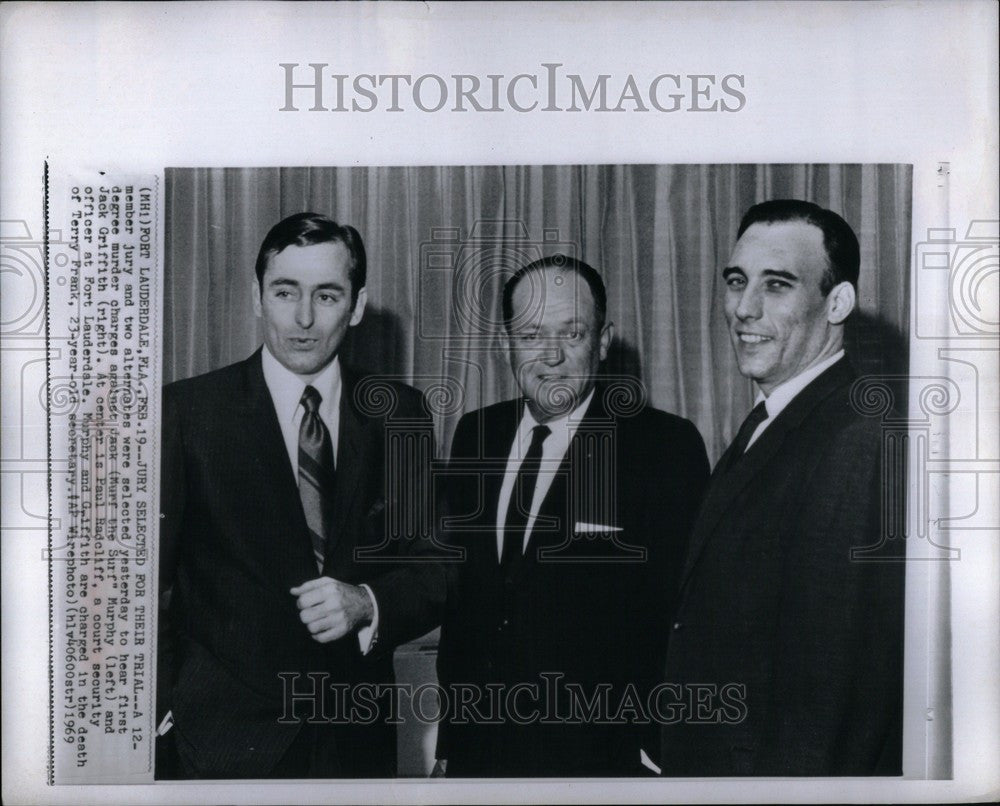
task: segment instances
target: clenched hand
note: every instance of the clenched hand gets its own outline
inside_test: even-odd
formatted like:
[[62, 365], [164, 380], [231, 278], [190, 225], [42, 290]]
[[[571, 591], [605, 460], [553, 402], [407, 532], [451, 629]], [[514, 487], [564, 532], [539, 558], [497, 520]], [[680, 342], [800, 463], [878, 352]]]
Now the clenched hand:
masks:
[[373, 617], [373, 607], [370, 597], [363, 588], [338, 581], [328, 577], [322, 577], [305, 582], [289, 591], [296, 598], [301, 620], [309, 630], [314, 640], [325, 643], [339, 639], [359, 626], [369, 624]]

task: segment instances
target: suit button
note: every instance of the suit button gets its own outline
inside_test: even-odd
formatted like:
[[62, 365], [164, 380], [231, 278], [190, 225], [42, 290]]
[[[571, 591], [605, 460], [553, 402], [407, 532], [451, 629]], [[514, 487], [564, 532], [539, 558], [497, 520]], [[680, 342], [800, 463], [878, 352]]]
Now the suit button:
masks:
[[675, 631], [680, 631], [683, 627], [684, 625], [680, 622], [676, 622], [672, 625], [672, 629]]

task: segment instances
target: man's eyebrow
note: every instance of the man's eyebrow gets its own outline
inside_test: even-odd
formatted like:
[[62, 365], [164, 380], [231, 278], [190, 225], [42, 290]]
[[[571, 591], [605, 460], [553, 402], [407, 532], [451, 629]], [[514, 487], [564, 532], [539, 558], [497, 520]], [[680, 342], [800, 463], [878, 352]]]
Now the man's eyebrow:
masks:
[[[784, 279], [793, 282], [800, 281], [800, 277], [794, 273], [783, 270], [771, 269], [764, 269], [761, 273], [763, 277], [770, 278]], [[745, 277], [746, 275], [743, 269], [737, 266], [731, 266], [723, 268], [722, 275], [725, 278], [738, 274]]]
[[[287, 286], [300, 287], [299, 281], [291, 278], [278, 276], [268, 281], [268, 287], [279, 286]], [[317, 284], [314, 290], [327, 290], [344, 291], [346, 287], [342, 284], [334, 281], [330, 281]]]
[[798, 275], [784, 270], [765, 269], [762, 274], [767, 277], [783, 279], [791, 281], [797, 281], [800, 279]]

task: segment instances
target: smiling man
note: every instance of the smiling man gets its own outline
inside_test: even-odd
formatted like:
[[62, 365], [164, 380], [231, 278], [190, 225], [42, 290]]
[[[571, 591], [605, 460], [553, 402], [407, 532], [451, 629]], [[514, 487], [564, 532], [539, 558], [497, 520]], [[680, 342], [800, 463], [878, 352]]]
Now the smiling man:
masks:
[[[405, 486], [395, 475], [405, 472], [408, 488], [419, 487], [421, 467], [390, 467], [385, 459], [389, 419], [401, 417], [432, 440], [431, 424], [416, 389], [382, 380], [381, 389], [396, 402], [392, 413], [376, 415], [363, 409], [355, 393], [360, 379], [338, 357], [346, 333], [363, 318], [366, 300], [366, 254], [358, 231], [313, 213], [300, 213], [277, 223], [264, 238], [256, 264], [253, 307], [263, 326], [263, 346], [245, 361], [165, 387], [163, 399], [158, 707], [161, 720], [157, 775], [183, 778], [380, 777], [395, 774], [395, 726], [380, 709], [389, 703], [371, 700], [363, 721], [328, 708], [334, 697], [330, 686], [375, 686], [392, 681], [392, 648], [437, 624], [444, 586], [434, 564], [404, 562], [426, 547], [418, 540], [389, 540], [386, 513], [421, 504], [419, 497], [403, 503], [389, 495]], [[373, 548], [378, 564], [364, 564], [355, 549]], [[420, 514], [407, 510], [407, 522], [420, 521]]]
[[507, 281], [502, 298], [505, 351], [522, 396], [464, 415], [452, 443], [446, 539], [465, 550], [465, 562], [458, 565], [456, 593], [449, 595], [439, 654], [439, 677], [453, 707], [439, 729], [438, 756], [449, 777], [640, 775], [640, 746], [647, 746], [646, 694], [662, 668], [669, 618], [691, 523], [709, 472], [703, 440], [690, 422], [644, 405], [642, 393], [600, 380], [599, 370], [613, 339], [603, 280], [595, 269], [580, 260], [558, 254], [526, 265]]
[[[899, 775], [901, 770], [903, 566], [895, 548], [882, 542], [881, 435], [878, 421], [862, 417], [851, 404], [850, 390], [856, 376], [843, 350], [844, 326], [856, 303], [860, 258], [857, 237], [840, 215], [803, 201], [775, 200], [753, 206], [742, 219], [734, 252], [723, 271], [726, 319], [740, 372], [757, 384], [757, 402], [715, 469], [693, 532], [667, 657], [665, 681], [700, 694], [692, 699], [683, 719], [662, 729], [661, 764], [664, 774], [681, 776], [736, 775]], [[727, 686], [743, 700], [741, 708], [723, 708], [715, 698]]]

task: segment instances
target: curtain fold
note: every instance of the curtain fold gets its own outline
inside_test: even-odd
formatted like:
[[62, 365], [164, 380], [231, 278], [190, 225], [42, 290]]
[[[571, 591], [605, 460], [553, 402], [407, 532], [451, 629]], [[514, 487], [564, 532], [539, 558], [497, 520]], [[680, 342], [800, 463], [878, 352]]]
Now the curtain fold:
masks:
[[740, 217], [751, 204], [770, 198], [801, 197], [838, 211], [856, 230], [863, 250], [858, 309], [847, 332], [847, 349], [861, 372], [905, 373], [908, 324], [911, 166], [890, 165], [623, 165], [170, 169], [166, 172], [167, 214], [163, 377], [166, 382], [195, 375], [247, 357], [261, 341], [260, 326], [252, 311], [253, 269], [259, 245], [270, 227], [285, 216], [305, 210], [320, 212], [360, 230], [368, 253], [368, 311], [343, 348], [345, 360], [363, 370], [392, 375], [426, 389], [442, 383], [459, 397], [437, 417], [438, 435], [446, 451], [458, 418], [465, 411], [517, 394], [499, 342], [500, 292], [505, 278], [527, 260], [561, 251], [579, 256], [599, 269], [605, 278], [616, 341], [606, 366], [607, 374], [639, 377], [651, 404], [694, 420], [715, 461], [751, 406], [753, 386], [738, 374], [722, 316], [720, 271], [732, 249]]

